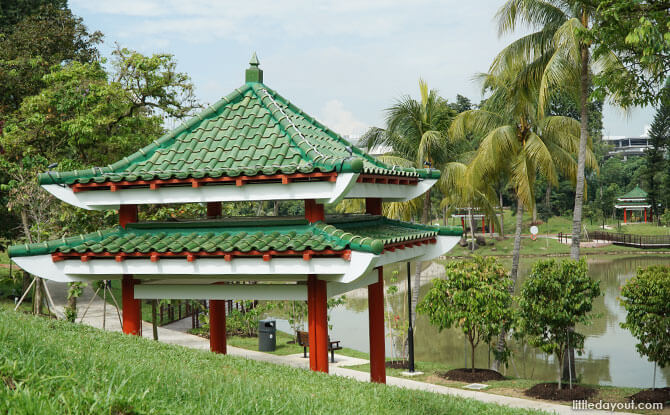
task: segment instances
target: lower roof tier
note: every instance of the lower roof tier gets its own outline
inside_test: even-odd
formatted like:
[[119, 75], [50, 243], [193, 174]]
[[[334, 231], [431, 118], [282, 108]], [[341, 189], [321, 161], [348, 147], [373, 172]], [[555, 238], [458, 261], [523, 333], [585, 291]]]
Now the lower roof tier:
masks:
[[380, 216], [364, 215], [329, 216], [324, 222], [308, 223], [305, 219], [293, 217], [235, 218], [215, 220], [180, 222], [142, 222], [83, 235], [38, 243], [13, 246], [9, 248], [9, 257], [19, 257], [49, 254], [56, 260], [78, 257], [85, 261], [90, 258], [112, 257], [118, 261], [128, 258], [149, 257], [156, 259], [163, 257], [186, 256], [191, 260], [197, 257], [223, 256], [228, 260], [235, 256], [263, 256], [266, 260], [272, 256], [334, 255], [345, 256], [352, 250], [376, 254], [410, 244], [429, 241], [439, 235], [461, 235], [461, 227], [442, 227], [421, 225], [391, 220]]

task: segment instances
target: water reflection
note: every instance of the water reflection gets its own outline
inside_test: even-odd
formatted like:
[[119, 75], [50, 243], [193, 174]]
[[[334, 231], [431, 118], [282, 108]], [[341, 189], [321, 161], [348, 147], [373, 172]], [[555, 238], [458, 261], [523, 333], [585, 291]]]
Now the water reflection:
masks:
[[[638, 256], [621, 258], [601, 257], [588, 258], [589, 270], [592, 277], [601, 281], [602, 296], [594, 303], [594, 311], [599, 315], [590, 326], [577, 328], [586, 335], [584, 355], [577, 357], [577, 375], [583, 382], [622, 386], [650, 387], [652, 382], [653, 364], [639, 356], [635, 348], [635, 340], [628, 331], [620, 328], [619, 323], [623, 321], [626, 313], [618, 300], [620, 288], [639, 268], [657, 264], [670, 264], [670, 256]], [[463, 334], [457, 330], [445, 330], [441, 332], [431, 325], [425, 316], [418, 316], [415, 336], [416, 360], [434, 361], [461, 368], [466, 358]], [[366, 290], [360, 290], [350, 294], [347, 306], [332, 311], [333, 329], [330, 336], [342, 340], [345, 346], [364, 351], [368, 351], [368, 319]], [[545, 380], [554, 380], [557, 372], [553, 357], [548, 356], [536, 349], [520, 343], [512, 343], [514, 355], [506, 371], [506, 375]], [[405, 271], [402, 265], [385, 269], [385, 279], [389, 280], [394, 269], [399, 271], [401, 291], [390, 299], [390, 306], [397, 310], [402, 309], [401, 305], [406, 299], [404, 288]], [[475, 356], [478, 367], [484, 367], [489, 363], [488, 345], [480, 345]], [[521, 259], [518, 289], [536, 259]], [[668, 386], [670, 381], [670, 368], [659, 369], [657, 371], [657, 387]], [[430, 282], [421, 288], [420, 297], [424, 296], [430, 286]], [[391, 350], [387, 338], [387, 354]], [[502, 261], [509, 268], [509, 261]]]

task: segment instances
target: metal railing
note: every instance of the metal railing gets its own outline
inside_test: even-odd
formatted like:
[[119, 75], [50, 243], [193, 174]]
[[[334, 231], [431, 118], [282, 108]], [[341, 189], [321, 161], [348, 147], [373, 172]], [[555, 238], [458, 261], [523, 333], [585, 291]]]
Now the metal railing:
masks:
[[639, 235], [598, 231], [593, 231], [590, 236], [592, 240], [610, 241], [614, 244], [643, 248], [670, 247], [670, 235]]

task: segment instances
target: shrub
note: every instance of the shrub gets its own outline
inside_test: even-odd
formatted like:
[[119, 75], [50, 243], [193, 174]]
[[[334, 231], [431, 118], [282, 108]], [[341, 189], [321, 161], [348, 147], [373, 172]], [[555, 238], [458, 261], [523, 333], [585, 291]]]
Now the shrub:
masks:
[[565, 260], [559, 263], [553, 260], [540, 260], [534, 265], [530, 275], [523, 284], [519, 301], [519, 310], [518, 329], [521, 335], [526, 336], [530, 344], [549, 354], [555, 354], [558, 364], [558, 388], [561, 389], [561, 372], [566, 349], [572, 347], [582, 350], [585, 336], [573, 331], [577, 323], [590, 324], [593, 300], [600, 295], [599, 281], [594, 281], [589, 278], [587, 265], [584, 259], [579, 261]]
[[670, 266], [651, 266], [644, 269], [638, 269], [637, 274], [622, 287], [621, 296], [621, 302], [627, 312], [625, 322], [621, 323], [621, 327], [628, 329], [639, 342], [636, 346], [639, 353], [653, 361], [663, 368], [667, 366], [670, 362]]
[[513, 316], [511, 305], [512, 301], [511, 288], [512, 282], [507, 276], [503, 267], [493, 257], [485, 258], [475, 256], [472, 260], [452, 262], [445, 265], [446, 279], [433, 279], [433, 286], [417, 307], [417, 311], [428, 316], [431, 323], [437, 326], [440, 330], [454, 326], [461, 328], [470, 344], [472, 353], [472, 372], [475, 367], [475, 349], [482, 342], [488, 342], [503, 329], [508, 330]]

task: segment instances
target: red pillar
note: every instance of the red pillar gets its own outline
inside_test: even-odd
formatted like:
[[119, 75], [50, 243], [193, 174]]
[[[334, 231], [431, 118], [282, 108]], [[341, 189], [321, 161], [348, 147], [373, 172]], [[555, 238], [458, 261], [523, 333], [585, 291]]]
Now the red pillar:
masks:
[[647, 223], [647, 211], [645, 207], [644, 210], [644, 222]]
[[210, 334], [210, 350], [215, 353], [227, 354], [226, 331], [226, 300], [210, 300], [209, 316]]
[[134, 298], [134, 287], [139, 281], [133, 279], [131, 275], [123, 275], [122, 284], [123, 333], [134, 335], [141, 335], [141, 301]]
[[305, 199], [305, 216], [307, 220], [311, 223], [319, 221], [323, 221], [325, 218], [324, 209], [324, 205], [316, 203], [316, 201], [312, 199]]
[[[122, 329], [125, 334], [137, 335], [141, 335], [141, 301], [134, 298], [134, 286], [140, 282], [133, 279], [132, 275], [123, 275], [122, 284], [122, 297], [123, 319], [123, 325]], [[124, 227], [129, 223], [137, 222], [138, 218], [138, 212], [137, 205], [121, 205], [119, 208], [119, 222], [120, 226]]]
[[461, 222], [463, 231], [465, 231], [465, 224], [464, 217], [461, 217]]
[[206, 214], [208, 219], [216, 218], [221, 216], [222, 212], [222, 206], [220, 202], [208, 202], [207, 205], [207, 210]]
[[371, 381], [378, 383], [386, 383], [385, 358], [385, 342], [384, 319], [384, 303], [383, 280], [383, 267], [378, 267], [378, 278], [377, 282], [368, 286], [369, 318], [370, 356], [370, 367]]
[[138, 212], [137, 205], [121, 205], [119, 208], [119, 223], [124, 229], [127, 223], [133, 223], [138, 221]]
[[626, 214], [626, 210], [624, 207], [624, 223], [628, 222], [627, 221]]
[[365, 199], [366, 207], [366, 213], [376, 215], [381, 215], [382, 213], [382, 199], [380, 198], [367, 198]]
[[486, 233], [485, 232], [485, 219], [486, 218], [482, 217], [482, 234]]
[[491, 235], [492, 237], [495, 232], [495, 219], [493, 219], [490, 221], [491, 225]]
[[308, 275], [308, 313], [310, 370], [319, 371], [328, 373], [328, 339], [327, 316], [327, 301], [326, 282], [322, 280], [318, 280], [316, 275]]

